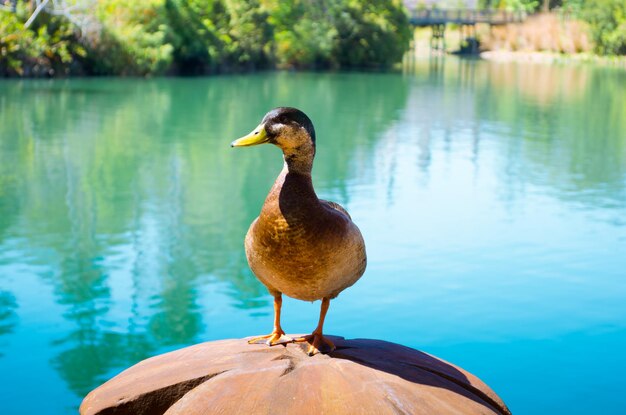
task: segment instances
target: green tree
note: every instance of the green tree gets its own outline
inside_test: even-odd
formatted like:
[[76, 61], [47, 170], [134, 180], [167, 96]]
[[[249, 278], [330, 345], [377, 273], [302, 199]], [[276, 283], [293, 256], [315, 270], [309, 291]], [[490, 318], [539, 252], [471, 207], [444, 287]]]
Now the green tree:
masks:
[[102, 29], [100, 34], [91, 45], [92, 69], [93, 73], [108, 74], [135, 75], [162, 74], [169, 68], [172, 62], [173, 46], [167, 42], [167, 36], [170, 29], [166, 17], [164, 0], [145, 0], [129, 2], [121, 0], [102, 0], [98, 2], [97, 16], [102, 25]]
[[253, 69], [267, 67], [271, 60], [271, 45], [273, 38], [273, 29], [268, 20], [269, 16], [266, 9], [262, 6], [258, 0], [240, 1], [231, 0], [226, 2], [229, 18], [229, 32], [227, 37], [226, 48], [229, 63], [234, 66], [249, 69]]
[[93, 25], [87, 36], [79, 37], [79, 32], [68, 20], [41, 12], [31, 27], [26, 29], [23, 24], [29, 14], [25, 2], [18, 3], [18, 13], [0, 11], [0, 74], [7, 76], [37, 75], [42, 76], [77, 73], [117, 75], [201, 74], [255, 69], [275, 66], [299, 68], [384, 67], [399, 61], [408, 47], [411, 31], [403, 4], [400, 0], [380, 0], [376, 2], [361, 0], [140, 0], [129, 2], [121, 0], [100, 0], [94, 10], [90, 10]]
[[294, 0], [288, 0], [274, 3], [270, 7], [270, 22], [274, 26], [275, 34], [274, 52], [279, 66], [288, 67], [327, 67], [331, 65], [331, 57], [333, 41], [337, 33], [331, 22], [331, 17], [328, 12], [328, 2], [321, 0], [312, 1]]
[[63, 17], [53, 16], [45, 14], [41, 16], [28, 28], [23, 27], [28, 15], [24, 3], [19, 3], [15, 13], [0, 9], [0, 76], [34, 76], [41, 75], [48, 76], [68, 75], [73, 71], [78, 73], [82, 72], [81, 60], [86, 54], [85, 48], [81, 45], [76, 31], [73, 25]]
[[604, 55], [626, 55], [626, 1], [622, 0], [587, 0], [582, 7], [582, 17], [590, 24], [590, 28], [597, 52]]
[[383, 0], [375, 2], [360, 0], [350, 0], [333, 8], [335, 25], [337, 30], [337, 37], [333, 50], [334, 59], [342, 67], [353, 67], [357, 66], [374, 67], [383, 67], [399, 61], [407, 49], [412, 35], [407, 16], [401, 2], [394, 0]]
[[395, 0], [383, 0], [375, 2], [360, 0], [290, 0], [276, 3], [270, 10], [270, 20], [276, 30], [276, 56], [280, 65], [294, 67], [376, 67], [387, 66], [399, 61], [407, 49], [411, 36], [411, 31], [407, 15], [402, 2]]
[[31, 46], [34, 42], [35, 33], [24, 29], [23, 24], [18, 18], [16, 14], [0, 10], [0, 76], [12, 76], [24, 74], [23, 63], [36, 57], [34, 49]]

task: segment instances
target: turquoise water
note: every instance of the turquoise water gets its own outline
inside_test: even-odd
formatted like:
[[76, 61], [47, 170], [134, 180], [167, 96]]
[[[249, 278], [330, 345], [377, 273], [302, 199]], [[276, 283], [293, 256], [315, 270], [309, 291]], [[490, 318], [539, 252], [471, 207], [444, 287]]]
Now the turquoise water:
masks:
[[[344, 204], [362, 230], [368, 247], [369, 265], [363, 279], [332, 302], [325, 328], [329, 334], [390, 340], [429, 352], [468, 369], [489, 384], [516, 414], [626, 413], [623, 373], [626, 369], [626, 116], [626, 72], [604, 68], [502, 64], [449, 59], [418, 62], [400, 73], [378, 74], [274, 73], [194, 79], [103, 79], [40, 81], [0, 81], [0, 397], [6, 414], [73, 414], [85, 393], [128, 366], [157, 353], [208, 340], [264, 334], [271, 329], [272, 298], [248, 270], [243, 249], [243, 238], [281, 166], [280, 152], [271, 146], [231, 150], [229, 142], [253, 128], [268, 109], [280, 105], [298, 106], [315, 122], [319, 142], [313, 181], [320, 196]], [[282, 326], [291, 333], [313, 330], [320, 305], [285, 299]]]

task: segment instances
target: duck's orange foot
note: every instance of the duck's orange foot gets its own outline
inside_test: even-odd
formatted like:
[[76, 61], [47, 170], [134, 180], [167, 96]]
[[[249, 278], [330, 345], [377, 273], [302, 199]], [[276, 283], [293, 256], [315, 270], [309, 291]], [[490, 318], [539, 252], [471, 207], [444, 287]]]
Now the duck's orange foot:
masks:
[[295, 340], [285, 335], [285, 332], [281, 330], [274, 330], [271, 334], [262, 336], [256, 337], [252, 339], [248, 340], [248, 344], [255, 344], [264, 343], [270, 346], [275, 346], [275, 345], [291, 343]]
[[301, 337], [293, 340], [296, 342], [307, 342], [309, 345], [307, 352], [308, 356], [312, 356], [318, 353], [326, 354], [331, 352], [335, 350], [336, 348], [332, 341], [321, 334], [322, 333], [313, 332], [312, 334]]

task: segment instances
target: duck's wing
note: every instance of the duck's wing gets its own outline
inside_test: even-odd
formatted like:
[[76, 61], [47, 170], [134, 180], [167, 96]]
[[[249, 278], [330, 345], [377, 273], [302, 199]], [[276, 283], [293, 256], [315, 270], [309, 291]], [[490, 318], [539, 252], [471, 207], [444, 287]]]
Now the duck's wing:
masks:
[[346, 215], [348, 219], [352, 220], [351, 219], [351, 217], [347, 210], [339, 204], [335, 202], [323, 200], [320, 200], [321, 203], [329, 207]]

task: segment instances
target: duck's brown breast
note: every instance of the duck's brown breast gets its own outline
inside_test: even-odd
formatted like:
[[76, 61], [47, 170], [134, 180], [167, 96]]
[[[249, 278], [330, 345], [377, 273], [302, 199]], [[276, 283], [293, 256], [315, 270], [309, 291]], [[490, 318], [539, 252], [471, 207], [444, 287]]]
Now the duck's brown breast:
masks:
[[[252, 224], [246, 237], [246, 254], [251, 268], [257, 277], [272, 291], [280, 292], [295, 298], [312, 301], [324, 297], [334, 297], [341, 291], [354, 283], [364, 272], [366, 260], [365, 247], [361, 233], [348, 216], [327, 204], [320, 202], [312, 191], [312, 186], [303, 178], [283, 178], [279, 176], [263, 207], [261, 214]], [[311, 191], [307, 192], [309, 186]]]

